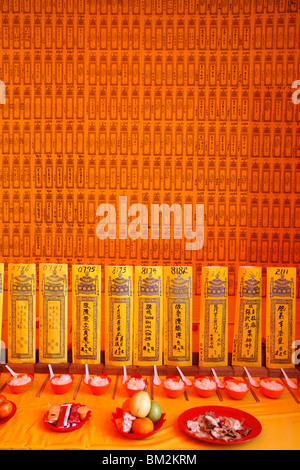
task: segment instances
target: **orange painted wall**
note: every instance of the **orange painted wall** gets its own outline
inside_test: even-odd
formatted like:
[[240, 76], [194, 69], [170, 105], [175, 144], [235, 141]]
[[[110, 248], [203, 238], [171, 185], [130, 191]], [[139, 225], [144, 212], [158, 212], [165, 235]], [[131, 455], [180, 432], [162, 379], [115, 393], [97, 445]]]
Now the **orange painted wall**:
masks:
[[[300, 106], [292, 102], [291, 84], [300, 77], [300, 25], [299, 2], [287, 0], [263, 2], [259, 0], [185, 1], [135, 0], [89, 1], [3, 0], [0, 5], [0, 79], [6, 83], [6, 103], [0, 106], [0, 262], [39, 262], [104, 264], [194, 265], [194, 322], [199, 322], [201, 267], [208, 265], [226, 265], [229, 269], [229, 323], [233, 323], [238, 266], [251, 265], [263, 266], [263, 283], [267, 266], [298, 266], [300, 259]], [[192, 252], [184, 250], [184, 240], [99, 240], [96, 236], [96, 207], [105, 201], [116, 205], [120, 195], [127, 195], [129, 203], [203, 204], [205, 208], [205, 241], [203, 250]], [[299, 299], [299, 271], [296, 294]]]

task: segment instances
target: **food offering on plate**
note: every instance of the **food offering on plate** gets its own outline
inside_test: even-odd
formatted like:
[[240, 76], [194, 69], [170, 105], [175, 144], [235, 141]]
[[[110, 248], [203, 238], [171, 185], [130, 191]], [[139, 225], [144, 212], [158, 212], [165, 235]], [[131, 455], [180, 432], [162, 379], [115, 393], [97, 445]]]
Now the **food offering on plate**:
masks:
[[260, 422], [252, 415], [240, 409], [223, 406], [213, 406], [202, 406], [189, 409], [180, 414], [178, 421], [178, 427], [187, 435], [197, 440], [213, 444], [224, 445], [240, 444], [251, 441], [261, 433], [262, 427]]
[[249, 391], [249, 385], [244, 382], [240, 380], [235, 379], [231, 377], [225, 377], [224, 380], [225, 384], [225, 388], [229, 396], [234, 399], [238, 400], [242, 399], [246, 396]]
[[50, 383], [53, 390], [56, 394], [63, 394], [69, 391], [71, 388], [73, 384], [74, 380], [74, 378], [72, 374], [55, 374], [54, 376], [50, 378]]
[[0, 424], [1, 424], [7, 421], [15, 414], [16, 408], [15, 404], [7, 399], [5, 395], [1, 394], [0, 395]]
[[193, 384], [195, 389], [197, 393], [200, 397], [209, 397], [213, 395], [216, 391], [217, 387], [217, 383], [213, 377], [206, 377], [202, 375], [198, 375], [194, 377], [194, 382]]
[[8, 380], [7, 384], [11, 391], [12, 392], [17, 394], [18, 393], [22, 393], [29, 389], [33, 381], [34, 374], [24, 373], [20, 373], [13, 376]]
[[163, 383], [163, 386], [166, 393], [170, 398], [176, 398], [180, 396], [185, 392], [186, 388], [186, 384], [180, 377], [174, 376], [167, 376]]
[[144, 391], [147, 389], [148, 385], [147, 379], [143, 378], [142, 375], [138, 374], [133, 374], [129, 379], [125, 381], [124, 385], [128, 393], [131, 397], [135, 394], [140, 391]]
[[186, 423], [187, 427], [191, 434], [195, 434], [196, 437], [211, 440], [215, 440], [227, 442], [231, 441], [235, 441], [248, 436], [252, 429], [239, 420], [235, 418], [224, 416], [217, 416], [212, 412], [205, 412], [205, 413], [192, 420], [188, 420]]
[[269, 397], [270, 398], [279, 398], [282, 394], [285, 388], [285, 386], [279, 381], [271, 378], [263, 377], [264, 378], [260, 378], [260, 387], [265, 396]]
[[52, 429], [58, 432], [65, 432], [72, 431], [80, 427], [87, 422], [91, 415], [89, 408], [84, 405], [72, 403], [66, 403], [61, 405], [57, 404], [52, 404], [49, 408], [47, 412], [44, 417], [44, 422], [48, 428]]
[[99, 374], [97, 375], [89, 378], [88, 380], [88, 384], [93, 394], [98, 396], [103, 395], [104, 395], [109, 388], [111, 383], [111, 378], [106, 375], [107, 374]]
[[139, 391], [130, 398], [125, 401], [122, 406], [122, 409], [117, 408], [116, 413], [113, 413], [113, 417], [112, 421], [120, 433], [128, 438], [137, 439], [142, 439], [150, 436], [157, 432], [162, 426], [165, 421], [160, 405], [156, 401], [151, 400], [147, 392], [143, 391]]

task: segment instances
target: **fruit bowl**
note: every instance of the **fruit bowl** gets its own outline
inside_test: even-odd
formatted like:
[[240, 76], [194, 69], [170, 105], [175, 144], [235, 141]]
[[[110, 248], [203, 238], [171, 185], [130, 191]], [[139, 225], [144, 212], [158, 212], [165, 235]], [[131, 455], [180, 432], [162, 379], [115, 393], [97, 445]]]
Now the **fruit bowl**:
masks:
[[147, 434], [139, 434], [131, 432], [127, 433], [121, 430], [118, 426], [116, 421], [122, 418], [123, 414], [123, 410], [120, 408], [116, 408], [116, 412], [112, 414], [113, 418], [111, 420], [120, 434], [127, 438], [132, 439], [144, 439], [153, 435], [159, 431], [163, 425], [166, 420], [165, 419], [165, 413], [163, 413], [160, 419], [155, 424], [154, 422], [154, 427], [153, 431]]
[[[69, 391], [73, 384], [74, 380], [74, 376], [71, 374], [56, 374], [58, 375], [54, 375], [50, 380], [50, 383], [53, 390], [56, 394], [63, 394]], [[68, 376], [72, 379], [69, 382], [60, 384], [55, 382], [60, 380], [63, 376]]]
[[[133, 374], [124, 384], [124, 386], [127, 392], [131, 397], [138, 392], [142, 390], [144, 390], [145, 391], [147, 389], [148, 385], [147, 379], [143, 379], [142, 375], [138, 374]], [[139, 380], [143, 380], [145, 385], [143, 389], [133, 389], [127, 386], [131, 379]]]
[[110, 382], [108, 384], [104, 385], [97, 385], [93, 384], [93, 378], [91, 377], [88, 382], [88, 383], [93, 394], [99, 396], [104, 395], [109, 388], [111, 383], [111, 378], [109, 377], [105, 374], [99, 374], [95, 377], [99, 377], [102, 379], [106, 379]]
[[[231, 377], [225, 377], [224, 379], [226, 391], [231, 398], [238, 400], [242, 399], [246, 396], [249, 391], [249, 388], [247, 384], [243, 381], [235, 379]], [[235, 390], [231, 388], [229, 384], [233, 384], [233, 386], [243, 386], [241, 387], [245, 390]]]
[[[25, 373], [21, 373], [14, 376], [13, 376], [8, 380], [7, 384], [11, 391], [12, 392], [18, 394], [18, 393], [22, 393], [29, 389], [31, 385], [33, 380], [34, 374]], [[26, 376], [30, 377], [30, 381], [24, 382], [24, 380], [23, 380]], [[18, 381], [20, 382], [18, 385]]]
[[[175, 376], [166, 376], [166, 378], [164, 382], [163, 381], [163, 386], [166, 393], [170, 398], [176, 398], [180, 396], [185, 392], [186, 388], [186, 383], [182, 381], [183, 380], [179, 377]], [[169, 381], [169, 380], [175, 383], [183, 382], [183, 387], [174, 389], [170, 388], [167, 387], [167, 381]]]
[[[217, 387], [216, 381], [211, 377], [206, 377], [202, 375], [198, 375], [194, 377], [194, 382], [193, 384], [195, 389], [197, 393], [200, 397], [209, 397], [213, 395], [216, 391]], [[208, 380], [215, 385], [214, 386], [213, 388], [202, 388], [197, 385], [197, 381], [201, 381], [200, 382], [204, 379]]]
[[[271, 378], [263, 377], [264, 378], [260, 378], [260, 387], [265, 396], [269, 397], [270, 398], [279, 398], [282, 394], [285, 388], [283, 384], [281, 382]], [[265, 386], [265, 385], [270, 384], [273, 382], [274, 382], [278, 385], [278, 390], [272, 389]]]

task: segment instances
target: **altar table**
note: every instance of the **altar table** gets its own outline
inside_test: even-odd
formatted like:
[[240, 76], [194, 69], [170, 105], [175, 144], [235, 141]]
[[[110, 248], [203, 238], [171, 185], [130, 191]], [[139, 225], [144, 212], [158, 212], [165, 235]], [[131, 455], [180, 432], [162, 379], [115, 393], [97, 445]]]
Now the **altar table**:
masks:
[[[122, 384], [122, 376], [113, 376], [110, 388], [104, 396], [96, 396], [91, 393], [89, 386], [82, 381], [75, 401], [74, 395], [81, 376], [76, 374], [72, 389], [64, 395], [57, 395], [53, 393], [49, 380], [40, 397], [36, 396], [47, 376], [46, 374], [35, 374], [33, 384], [24, 394], [13, 394], [6, 385], [2, 393], [16, 404], [17, 410], [14, 416], [8, 421], [0, 425], [0, 449], [28, 450], [61, 450], [66, 449], [115, 451], [120, 450], [164, 450], [190, 451], [222, 449], [257, 450], [300, 450], [300, 407], [287, 388], [279, 399], [266, 398], [258, 388], [254, 390], [260, 401], [256, 401], [250, 391], [244, 399], [237, 401], [228, 396], [226, 390], [221, 391], [223, 401], [215, 394], [209, 398], [200, 398], [193, 387], [187, 387], [187, 394], [175, 399], [168, 398], [162, 386], [149, 386], [149, 393], [160, 405], [166, 416], [166, 422], [157, 434], [142, 440], [131, 440], [120, 435], [111, 420], [112, 414], [129, 397]], [[177, 422], [178, 416], [184, 411], [194, 406], [214, 405], [227, 406], [243, 410], [255, 416], [262, 425], [262, 433], [253, 440], [244, 444], [220, 445], [201, 442], [186, 435], [179, 428]], [[43, 417], [50, 405], [54, 403], [60, 404], [70, 402], [85, 404], [91, 409], [91, 419], [80, 428], [72, 432], [60, 433], [49, 430], [43, 422]], [[11, 375], [3, 372], [0, 378], [0, 389]], [[294, 392], [296, 398], [300, 401], [300, 388]], [[148, 382], [152, 381], [153, 377], [148, 377]]]

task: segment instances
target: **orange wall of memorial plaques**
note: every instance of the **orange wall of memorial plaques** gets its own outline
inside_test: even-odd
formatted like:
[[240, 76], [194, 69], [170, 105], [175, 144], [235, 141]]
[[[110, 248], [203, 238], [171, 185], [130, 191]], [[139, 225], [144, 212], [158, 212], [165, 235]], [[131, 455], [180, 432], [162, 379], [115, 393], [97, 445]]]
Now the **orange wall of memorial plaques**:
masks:
[[[89, 0], [0, 0], [0, 78], [5, 84], [5, 104], [0, 104], [0, 261], [6, 263], [68, 263], [147, 265], [193, 265], [194, 321], [199, 322], [202, 265], [223, 265], [229, 268], [229, 320], [233, 321], [238, 265], [263, 266], [263, 288], [266, 282], [265, 267], [270, 266], [298, 266], [300, 261], [300, 105], [292, 85], [295, 80], [300, 80], [300, 27], [299, 2], [295, 0], [173, 0]], [[97, 238], [97, 207], [104, 202], [118, 206], [119, 196], [128, 196], [128, 204], [140, 203], [150, 208], [150, 204], [205, 204], [205, 241], [202, 250], [187, 251], [184, 239], [155, 240], [109, 239], [104, 241]]]

